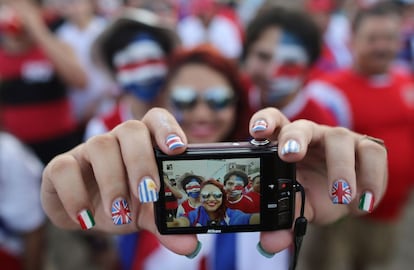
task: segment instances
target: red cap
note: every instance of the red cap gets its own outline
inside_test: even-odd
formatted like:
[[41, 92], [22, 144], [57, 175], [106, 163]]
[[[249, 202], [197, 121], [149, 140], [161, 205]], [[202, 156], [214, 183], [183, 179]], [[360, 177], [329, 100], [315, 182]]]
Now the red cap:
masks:
[[334, 8], [334, 1], [332, 0], [307, 0], [306, 5], [306, 9], [311, 12], [331, 12]]

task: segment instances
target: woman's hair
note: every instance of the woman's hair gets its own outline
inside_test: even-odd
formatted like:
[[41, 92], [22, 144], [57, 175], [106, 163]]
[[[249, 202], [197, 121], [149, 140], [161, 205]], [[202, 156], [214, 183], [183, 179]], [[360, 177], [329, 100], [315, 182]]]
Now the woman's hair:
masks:
[[220, 206], [216, 211], [218, 215], [219, 216], [217, 216], [219, 220], [223, 220], [225, 218], [227, 209], [225, 201], [226, 199], [226, 193], [224, 189], [224, 187], [221, 183], [214, 179], [208, 179], [208, 180], [203, 182], [201, 185], [201, 191], [205, 186], [209, 185], [213, 185], [220, 189], [223, 195], [222, 200], [222, 202]]
[[230, 133], [227, 138], [223, 138], [222, 141], [229, 140], [243, 140], [248, 138], [248, 124], [250, 117], [252, 114], [249, 108], [246, 86], [243, 84], [241, 75], [236, 62], [225, 57], [216, 49], [209, 45], [203, 44], [190, 49], [183, 48], [175, 51], [172, 55], [169, 62], [169, 72], [166, 79], [166, 87], [168, 88], [171, 82], [182, 67], [191, 64], [198, 64], [203, 65], [223, 75], [226, 79], [233, 90], [237, 99], [236, 108], [236, 119], [234, 128]]

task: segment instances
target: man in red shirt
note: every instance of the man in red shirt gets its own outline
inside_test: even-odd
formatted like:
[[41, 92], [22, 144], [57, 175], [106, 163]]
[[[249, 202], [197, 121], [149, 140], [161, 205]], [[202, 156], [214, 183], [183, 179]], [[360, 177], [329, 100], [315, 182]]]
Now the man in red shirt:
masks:
[[311, 68], [320, 56], [321, 48], [321, 36], [318, 28], [312, 19], [303, 12], [269, 6], [264, 6], [247, 27], [242, 57], [242, 67], [247, 77], [246, 84], [250, 83], [249, 92], [249, 99], [251, 107], [255, 110], [269, 106], [279, 108], [290, 120], [307, 119], [323, 124], [332, 125], [336, 124], [334, 116], [314, 99], [309, 97], [302, 89], [307, 80]]
[[[311, 254], [312, 260], [326, 262], [323, 266], [318, 263], [314, 269], [337, 269], [336, 264], [339, 258], [349, 262], [347, 269], [368, 269], [380, 265], [384, 266], [390, 263], [395, 250], [396, 234], [396, 228], [413, 187], [414, 172], [412, 168], [412, 161], [414, 157], [414, 84], [410, 75], [397, 70], [392, 64], [400, 47], [400, 17], [395, 8], [386, 3], [374, 6], [369, 9], [360, 11], [354, 19], [353, 28], [353, 40], [354, 64], [352, 68], [340, 71], [328, 76], [321, 80], [310, 83], [308, 89], [313, 95], [327, 105], [336, 115], [340, 124], [361, 133], [380, 138], [384, 140], [388, 150], [389, 184], [383, 199], [376, 209], [372, 211], [371, 204], [366, 204], [363, 208], [372, 213], [363, 218], [347, 220], [318, 232], [318, 242], [322, 238], [328, 240], [323, 251], [318, 248], [317, 252]], [[346, 228], [353, 236], [339, 236], [339, 231]], [[333, 241], [340, 242], [341, 250], [333, 248]]]

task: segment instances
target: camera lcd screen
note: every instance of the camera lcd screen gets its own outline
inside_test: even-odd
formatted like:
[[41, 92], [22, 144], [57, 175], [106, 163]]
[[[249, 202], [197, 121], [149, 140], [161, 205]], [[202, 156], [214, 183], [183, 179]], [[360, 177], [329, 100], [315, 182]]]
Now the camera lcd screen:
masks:
[[260, 224], [260, 158], [238, 158], [236, 159], [214, 159], [192, 160], [171, 160], [162, 162], [164, 183], [165, 220], [168, 228], [185, 227], [206, 227], [238, 226]]

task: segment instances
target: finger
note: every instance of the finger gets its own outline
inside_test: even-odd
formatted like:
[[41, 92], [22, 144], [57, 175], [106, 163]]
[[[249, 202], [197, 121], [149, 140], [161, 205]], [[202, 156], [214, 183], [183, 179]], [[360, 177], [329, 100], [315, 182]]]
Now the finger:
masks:
[[250, 128], [250, 134], [256, 139], [276, 139], [280, 130], [280, 128], [284, 126], [289, 123], [289, 120], [278, 110], [274, 108], [268, 108], [257, 111], [251, 118], [249, 126]]
[[129, 192], [127, 179], [123, 160], [117, 138], [110, 133], [91, 137], [85, 144], [85, 153], [86, 163], [90, 164], [93, 170], [96, 181], [99, 188], [99, 192], [102, 199], [102, 205], [107, 216], [107, 220], [112, 220], [115, 225], [124, 225], [132, 223], [131, 202]]
[[83, 181], [81, 171], [75, 158], [69, 154], [65, 154], [56, 157], [47, 165], [44, 171], [41, 189], [41, 198], [43, 208], [53, 223], [62, 228], [72, 229], [79, 228], [78, 215], [84, 211], [89, 211], [92, 217], [90, 221], [85, 220], [83, 224], [87, 224], [83, 229], [88, 229], [92, 227], [94, 223], [93, 215], [94, 211], [93, 207], [89, 199], [87, 190]]
[[372, 141], [368, 136], [363, 136], [358, 139], [357, 144], [357, 196], [358, 200], [355, 201], [353, 211], [358, 213], [355, 209], [359, 209], [359, 214], [366, 212], [371, 212], [375, 207], [384, 194], [387, 184], [387, 152], [385, 147], [375, 141]]
[[184, 133], [174, 117], [167, 110], [159, 108], [153, 108], [146, 114], [142, 120], [148, 128], [155, 141], [157, 145], [161, 150], [163, 152], [167, 154], [178, 154], [183, 152], [187, 143], [186, 137]]
[[355, 160], [355, 137], [352, 132], [346, 129], [337, 127], [326, 131], [325, 138], [325, 147], [328, 181], [330, 185], [330, 196], [333, 203], [336, 204], [349, 205], [356, 195], [356, 183]]
[[159, 178], [150, 134], [146, 125], [139, 121], [133, 120], [125, 122], [121, 125], [116, 127], [111, 133], [118, 139], [122, 160], [127, 172], [129, 185], [131, 191], [134, 195], [142, 203], [150, 203], [158, 200], [158, 196]]

